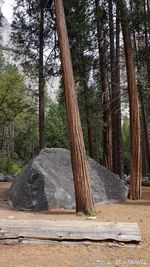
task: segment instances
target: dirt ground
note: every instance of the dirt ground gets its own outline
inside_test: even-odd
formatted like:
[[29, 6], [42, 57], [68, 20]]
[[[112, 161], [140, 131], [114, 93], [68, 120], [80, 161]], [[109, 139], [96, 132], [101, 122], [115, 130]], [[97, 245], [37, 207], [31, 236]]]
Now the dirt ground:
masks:
[[[122, 267], [131, 266], [145, 266], [150, 267], [150, 187], [143, 187], [143, 199], [139, 201], [129, 201], [119, 204], [114, 204], [96, 205], [96, 208], [99, 212], [96, 219], [98, 221], [113, 222], [111, 221], [124, 222], [137, 222], [140, 226], [142, 241], [139, 245], [135, 244], [113, 243], [108, 242], [96, 243], [60, 243], [40, 244], [36, 245], [30, 244], [5, 244], [0, 241], [0, 267], [102, 267], [117, 266], [115, 267], [124, 266]], [[37, 213], [13, 211], [7, 204], [7, 198], [6, 194], [9, 187], [9, 183], [0, 183], [0, 219], [27, 219], [36, 220], [40, 219], [51, 220], [87, 220], [87, 216], [77, 216], [74, 211], [68, 210], [59, 210]]]

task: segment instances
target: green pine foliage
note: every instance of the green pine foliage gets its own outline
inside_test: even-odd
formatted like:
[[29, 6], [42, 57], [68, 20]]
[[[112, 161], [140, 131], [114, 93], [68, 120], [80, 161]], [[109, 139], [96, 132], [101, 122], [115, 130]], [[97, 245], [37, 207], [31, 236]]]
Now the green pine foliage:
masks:
[[21, 64], [26, 74], [34, 77], [38, 77], [39, 69], [39, 47], [40, 43], [39, 38], [40, 32], [39, 34], [40, 22], [40, 9], [44, 10], [44, 14], [43, 23], [44, 31], [43, 35], [44, 41], [44, 74], [45, 78], [50, 74], [51, 70], [51, 64], [55, 54], [54, 48], [55, 44], [54, 25], [54, 20], [51, 11], [51, 1], [46, 1], [22, 0], [24, 1], [17, 0], [15, 3], [13, 18], [11, 40], [16, 52], [15, 54], [15, 58], [21, 60]]
[[22, 163], [18, 161], [13, 160], [11, 157], [7, 156], [4, 152], [0, 151], [0, 172], [5, 174], [16, 175], [22, 171]]
[[8, 66], [4, 72], [1, 76], [0, 81], [0, 99], [1, 107], [0, 120], [3, 121], [7, 120], [8, 121], [12, 121], [16, 118], [18, 114], [28, 107], [28, 100], [26, 95], [25, 99], [23, 96], [25, 92], [26, 88], [23, 77], [21, 75], [16, 68], [17, 67], [12, 66]]
[[64, 125], [63, 120], [60, 108], [59, 107], [58, 103], [57, 103], [50, 101], [46, 118], [46, 146], [49, 147], [59, 147], [68, 148], [68, 141], [65, 124]]
[[4, 60], [3, 54], [1, 52], [0, 61], [0, 127], [0, 149], [1, 157], [0, 168], [0, 172], [15, 174], [21, 170], [21, 166], [23, 161], [31, 159], [33, 153], [32, 140], [34, 140], [34, 150], [37, 146], [37, 133], [38, 123], [36, 117], [37, 117], [36, 112], [37, 113], [35, 104], [33, 105], [29, 90], [22, 75], [18, 70], [15, 65], [7, 65]]
[[[94, 152], [94, 158], [98, 161], [100, 161], [102, 157], [102, 114], [101, 105], [100, 86], [97, 79], [95, 71], [95, 39], [92, 35], [93, 27], [93, 9], [89, 1], [86, 0], [82, 1], [72, 1], [65, 0], [64, 3], [68, 33], [70, 45], [72, 61], [77, 92], [79, 108], [80, 112], [81, 120], [83, 130], [86, 150], [89, 155], [88, 124], [92, 131], [92, 136]], [[61, 97], [60, 101], [63, 99]]]
[[130, 171], [130, 123], [129, 118], [128, 116], [124, 116], [123, 118], [122, 131], [122, 136], [123, 148], [123, 152], [124, 168], [125, 174], [129, 175]]

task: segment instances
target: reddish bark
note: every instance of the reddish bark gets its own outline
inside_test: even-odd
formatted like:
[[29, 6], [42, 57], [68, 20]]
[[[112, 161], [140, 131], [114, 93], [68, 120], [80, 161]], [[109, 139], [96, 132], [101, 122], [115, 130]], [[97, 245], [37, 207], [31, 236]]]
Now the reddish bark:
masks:
[[72, 168], [73, 172], [75, 190], [76, 206], [76, 210], [77, 212], [81, 211], [85, 213], [88, 213], [94, 210], [94, 206], [92, 197], [91, 192], [88, 170], [87, 166], [85, 149], [82, 130], [81, 125], [76, 93], [75, 90], [75, 85], [72, 66], [68, 37], [65, 18], [64, 10], [62, 0], [54, 0], [55, 5], [56, 23], [61, 56], [61, 60], [63, 72], [64, 87], [66, 104], [67, 114], [67, 118], [69, 135], [71, 151]]
[[135, 199], [140, 199], [141, 195], [141, 184], [140, 180], [141, 176], [141, 159], [140, 138], [140, 128], [139, 109], [138, 94], [137, 90], [136, 79], [134, 61], [132, 45], [131, 38], [128, 21], [128, 13], [125, 2], [124, 0], [120, 0], [118, 1], [117, 1], [121, 16], [122, 31], [123, 33], [124, 46], [126, 62], [127, 75], [128, 83], [129, 105], [130, 107], [130, 118], [131, 140], [131, 169], [130, 192], [130, 196], [129, 194], [130, 199], [137, 200]]
[[113, 15], [113, 4], [112, 0], [109, 0], [109, 25], [110, 47], [110, 52], [111, 74], [111, 111], [112, 133], [112, 154], [113, 168], [113, 172], [117, 174], [121, 177], [123, 177], [123, 160], [122, 143], [121, 122], [121, 106], [120, 85], [120, 68], [119, 64], [120, 56], [120, 25], [118, 8], [117, 7], [116, 18], [116, 47], [115, 44], [115, 32]]
[[[107, 73], [106, 56], [105, 45], [104, 32], [104, 28], [103, 11], [100, 5], [99, 0], [95, 0], [96, 11], [97, 27], [98, 48], [99, 49], [100, 69], [101, 82], [102, 94], [103, 117], [103, 163], [106, 168], [112, 171], [112, 154], [111, 127], [111, 122], [110, 103], [110, 99], [108, 83], [107, 78]], [[101, 14], [101, 22], [99, 18], [99, 17]]]

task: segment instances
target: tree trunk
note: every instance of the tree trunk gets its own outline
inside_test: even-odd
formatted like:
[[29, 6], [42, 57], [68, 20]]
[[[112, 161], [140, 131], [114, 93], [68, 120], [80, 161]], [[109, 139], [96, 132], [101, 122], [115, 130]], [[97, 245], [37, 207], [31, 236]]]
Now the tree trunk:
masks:
[[[144, 140], [146, 151], [146, 158], [148, 169], [149, 175], [150, 173], [150, 149], [149, 140], [148, 129], [146, 117], [144, 103], [143, 98], [142, 89], [143, 88], [139, 88], [139, 93], [141, 105], [141, 113], [143, 125]], [[140, 87], [140, 85], [138, 86]]]
[[[146, 2], [147, 14], [149, 18], [150, 15], [150, 0], [147, 0]], [[149, 34], [150, 32], [150, 24], [149, 22], [148, 29]]]
[[[148, 79], [150, 83], [150, 51], [148, 39], [149, 39], [148, 34], [148, 29], [146, 20], [144, 21], [145, 33], [145, 40], [146, 56], [147, 69]], [[144, 0], [144, 13], [145, 17], [147, 16], [148, 18], [148, 14], [147, 14], [149, 10], [146, 11], [146, 4]], [[147, 10], [149, 7], [149, 5], [147, 1]]]
[[89, 118], [87, 116], [87, 123], [88, 137], [89, 151], [89, 156], [94, 159], [94, 152], [93, 137], [93, 130], [91, 126]]
[[57, 30], [61, 56], [61, 60], [63, 72], [64, 87], [66, 104], [69, 136], [70, 141], [71, 153], [72, 166], [74, 181], [75, 190], [76, 206], [76, 212], [83, 212], [87, 214], [94, 210], [94, 206], [92, 197], [91, 192], [89, 177], [86, 159], [86, 155], [81, 125], [76, 93], [75, 88], [75, 84], [73, 74], [69, 44], [64, 11], [62, 0], [54, 0], [55, 5], [56, 21]]
[[40, 149], [44, 148], [45, 142], [45, 122], [44, 105], [44, 89], [45, 85], [43, 67], [43, 56], [44, 38], [44, 11], [43, 7], [42, 2], [41, 0], [40, 14], [40, 18], [39, 41], [39, 145]]
[[[142, 126], [141, 133], [141, 151], [142, 167], [142, 177], [147, 177], [148, 175], [148, 170], [147, 161], [146, 146], [145, 141], [144, 130]], [[141, 118], [141, 127], [143, 124], [142, 119], [142, 115]]]
[[5, 128], [5, 124], [3, 121], [1, 128], [1, 136], [0, 149], [1, 151], [3, 148], [3, 147], [5, 136], [4, 137], [5, 131], [4, 132]]
[[145, 138], [144, 125], [143, 114], [142, 109], [141, 107], [140, 114], [141, 130], [141, 150], [142, 166], [142, 177], [147, 177], [148, 173], [147, 155], [146, 148], [147, 150], [146, 145]]
[[[145, 111], [143, 95], [143, 88], [141, 83], [139, 80], [138, 85], [138, 87], [139, 97], [141, 109], [141, 123], [142, 127], [141, 131], [141, 135], [142, 141], [141, 139], [142, 149], [142, 173], [145, 175], [148, 169], [149, 174], [150, 172], [150, 151], [149, 140], [147, 123]], [[141, 66], [139, 61], [138, 52], [138, 51], [143, 44], [143, 42], [141, 43], [140, 29], [140, 25], [137, 24], [136, 29], [137, 27], [137, 37], [134, 29], [133, 30], [134, 50], [135, 50], [136, 60], [137, 73], [140, 75], [141, 70]], [[147, 33], [147, 26], [146, 22], [144, 22], [145, 32], [145, 39], [146, 55], [147, 69], [148, 75], [148, 79], [150, 74], [149, 63], [150, 65], [149, 57]], [[138, 2], [134, 3], [136, 4], [135, 7], [138, 11], [143, 8], [145, 16], [146, 16], [146, 10], [145, 6], [146, 4], [144, 0], [144, 7], [141, 5], [139, 5], [143, 3]], [[131, 4], [131, 9], [133, 9], [132, 2], [131, 0], [130, 6]], [[145, 171], [144, 169], [145, 167]]]
[[89, 150], [89, 154], [91, 158], [94, 158], [94, 151], [93, 136], [93, 130], [91, 126], [90, 119], [89, 102], [88, 104], [89, 100], [88, 86], [86, 81], [84, 81], [84, 90], [85, 104], [86, 120], [87, 126], [88, 142]]
[[115, 172], [122, 178], [124, 177], [123, 155], [122, 135], [121, 116], [121, 98], [120, 79], [120, 21], [119, 10], [117, 6], [116, 9], [116, 52], [115, 71], [115, 80], [116, 88], [115, 92], [116, 94], [115, 98], [116, 110], [116, 134], [117, 138], [116, 146], [117, 156], [116, 161], [114, 164], [115, 168]]
[[125, 4], [124, 0], [120, 0], [118, 1], [117, 1], [121, 16], [121, 20], [123, 36], [125, 53], [126, 63], [127, 74], [128, 84], [129, 102], [130, 110], [130, 118], [131, 140], [131, 173], [130, 178], [131, 176], [130, 189], [130, 196], [129, 194], [130, 199], [137, 200], [135, 199], [140, 199], [141, 193], [141, 184], [140, 180], [141, 176], [141, 161], [140, 140], [140, 126], [138, 100], [138, 95], [136, 82], [135, 69], [134, 62], [132, 45], [131, 41], [131, 37], [129, 29], [128, 20], [128, 11]]
[[109, 29], [110, 47], [110, 52], [111, 78], [111, 87], [110, 85], [111, 93], [111, 99], [110, 97], [111, 105], [111, 121], [112, 139], [112, 169], [116, 174], [116, 170], [115, 166], [117, 154], [116, 147], [116, 141], [117, 136], [115, 136], [116, 134], [116, 117], [115, 115], [116, 109], [114, 101], [115, 101], [115, 92], [116, 88], [115, 83], [115, 54], [114, 35], [114, 28], [113, 13], [113, 9], [112, 0], [110, 0], [108, 1], [109, 5]]
[[[111, 131], [111, 122], [110, 103], [110, 99], [108, 83], [107, 78], [106, 54], [105, 48], [104, 33], [104, 24], [103, 11], [100, 6], [99, 1], [100, 0], [95, 0], [96, 13], [97, 27], [98, 48], [99, 49], [100, 69], [101, 82], [102, 92], [102, 96], [103, 116], [103, 163], [104, 165], [107, 169], [112, 171], [112, 150]], [[101, 17], [101, 22], [100, 20]]]
[[112, 132], [112, 152], [113, 168], [113, 172], [117, 174], [121, 177], [123, 177], [123, 161], [122, 150], [121, 129], [121, 106], [120, 87], [120, 69], [119, 65], [120, 49], [120, 31], [119, 16], [118, 11], [117, 9], [116, 20], [116, 50], [115, 47], [114, 25], [113, 12], [113, 7], [112, 0], [109, 0], [109, 24], [110, 46], [110, 50], [111, 72], [111, 110]]
[[149, 13], [150, 11], [150, 0], [147, 0], [147, 7]]

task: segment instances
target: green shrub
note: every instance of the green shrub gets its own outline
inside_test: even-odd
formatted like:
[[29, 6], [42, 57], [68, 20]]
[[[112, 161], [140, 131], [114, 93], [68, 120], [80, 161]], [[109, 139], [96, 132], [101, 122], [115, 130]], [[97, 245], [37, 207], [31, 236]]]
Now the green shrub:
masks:
[[9, 174], [11, 175], [15, 175], [19, 173], [20, 171], [21, 173], [22, 168], [21, 164], [17, 162], [15, 162], [9, 157], [4, 153], [2, 152], [0, 152], [0, 172], [3, 173]]

